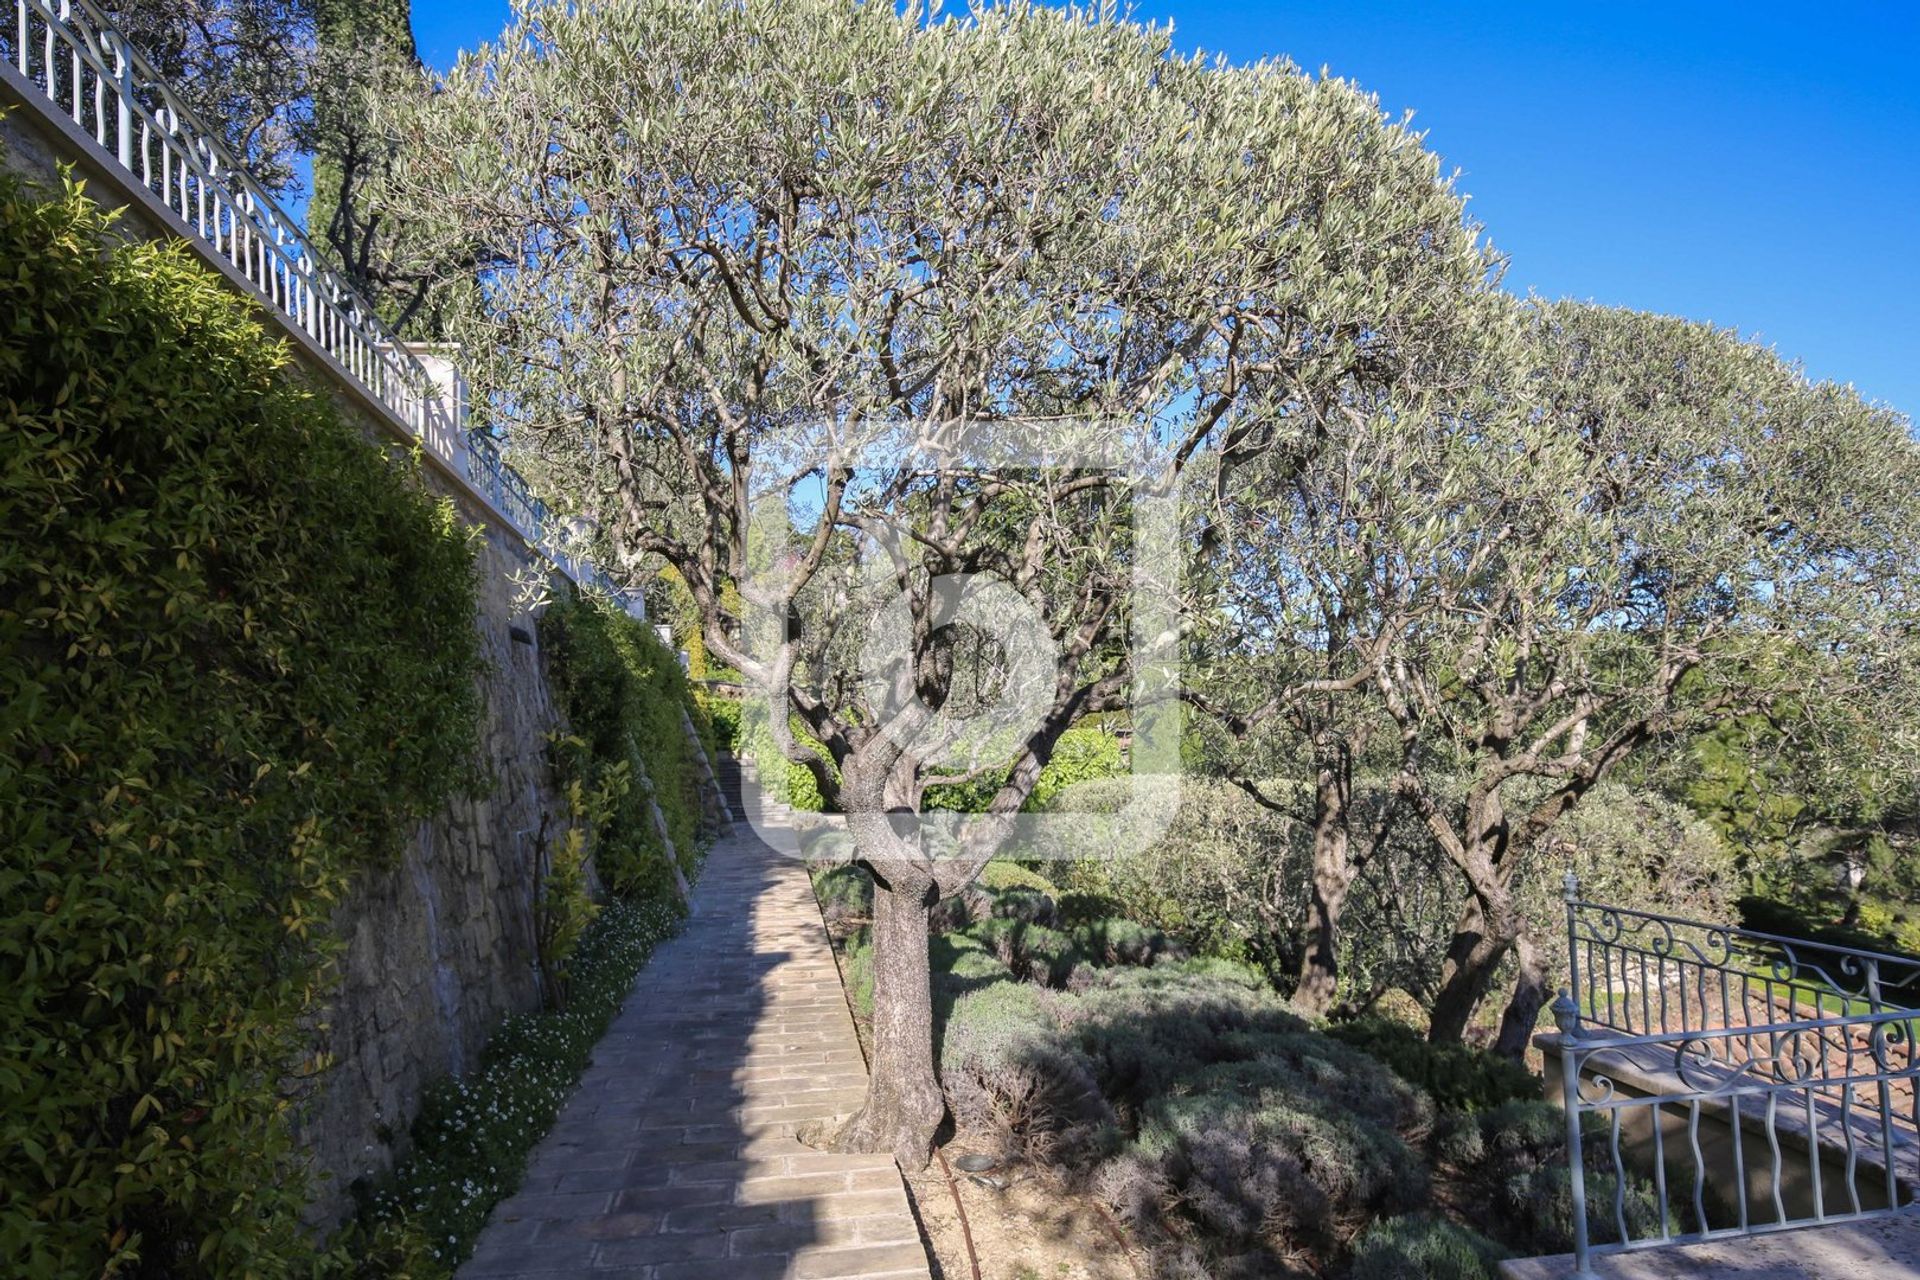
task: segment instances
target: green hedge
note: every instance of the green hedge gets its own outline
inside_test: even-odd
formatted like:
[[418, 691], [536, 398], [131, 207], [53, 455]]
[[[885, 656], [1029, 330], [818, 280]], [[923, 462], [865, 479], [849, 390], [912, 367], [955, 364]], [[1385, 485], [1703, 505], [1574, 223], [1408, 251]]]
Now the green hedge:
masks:
[[683, 709], [698, 722], [705, 714], [693, 697], [677, 657], [647, 627], [600, 598], [577, 593], [551, 604], [540, 620], [541, 638], [549, 653], [549, 679], [572, 731], [556, 752], [555, 764], [562, 781], [579, 781], [613, 801], [592, 842], [594, 863], [605, 885], [616, 896], [643, 899], [669, 892], [671, 870], [649, 808], [649, 796], [659, 805], [683, 873], [692, 874], [699, 854], [701, 808], [694, 750], [681, 719]]
[[[764, 703], [755, 702], [744, 705], [739, 715], [735, 732], [737, 754], [756, 763], [760, 782], [772, 798], [802, 812], [821, 812], [826, 803], [809, 766], [784, 758], [775, 744]], [[796, 741], [814, 746], [824, 757], [825, 749], [806, 735], [795, 716], [790, 725]]]
[[0, 175], [0, 920], [0, 1271], [11, 1276], [284, 1274], [312, 1253], [298, 1226], [309, 1188], [287, 1130], [288, 1111], [317, 1070], [311, 1025], [336, 949], [327, 926], [354, 868], [393, 855], [406, 828], [471, 776], [479, 713], [472, 553], [450, 508], [426, 497], [297, 373], [256, 312], [180, 247], [115, 242], [106, 216], [73, 186], [45, 198]]

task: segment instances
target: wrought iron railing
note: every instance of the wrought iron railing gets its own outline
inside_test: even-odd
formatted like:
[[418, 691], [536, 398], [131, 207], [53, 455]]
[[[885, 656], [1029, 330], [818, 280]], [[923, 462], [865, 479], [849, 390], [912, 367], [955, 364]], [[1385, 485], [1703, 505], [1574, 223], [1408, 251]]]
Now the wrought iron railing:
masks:
[[[1593, 1255], [1904, 1212], [1920, 1187], [1920, 1014], [1886, 998], [1920, 974], [1920, 960], [1585, 902], [1571, 873], [1565, 882], [1570, 984], [1555, 1005], [1569, 1150], [1577, 1275], [1588, 1276]], [[1602, 1191], [1590, 1219], [1589, 1184]]]
[[488, 434], [469, 431], [434, 385], [421, 361], [393, 334], [369, 304], [325, 261], [293, 219], [227, 152], [215, 132], [182, 103], [152, 66], [89, 0], [13, 0], [13, 20], [0, 25], [0, 55], [51, 111], [67, 117], [93, 142], [96, 160], [112, 165], [180, 218], [202, 250], [232, 266], [288, 325], [306, 336], [338, 364], [338, 370], [396, 416], [431, 451], [484, 496], [526, 540], [578, 581], [606, 590], [635, 609], [638, 597], [630, 597], [561, 539], [562, 529]]

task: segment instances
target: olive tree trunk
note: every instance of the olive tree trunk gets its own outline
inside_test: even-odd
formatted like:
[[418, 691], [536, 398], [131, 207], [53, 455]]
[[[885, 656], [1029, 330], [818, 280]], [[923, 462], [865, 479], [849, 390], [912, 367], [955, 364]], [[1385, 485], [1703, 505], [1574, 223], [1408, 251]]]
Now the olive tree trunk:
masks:
[[930, 879], [915, 868], [882, 880], [876, 873], [872, 923], [873, 1009], [868, 1095], [862, 1108], [837, 1135], [833, 1145], [842, 1151], [891, 1152], [903, 1170], [918, 1171], [928, 1163], [936, 1131], [945, 1115], [945, 1099], [934, 1064], [929, 952], [930, 912], [935, 893]]
[[1345, 788], [1331, 767], [1323, 765], [1319, 771], [1316, 790], [1309, 913], [1296, 988], [1291, 1001], [1298, 1012], [1309, 1017], [1322, 1017], [1335, 1005], [1338, 989], [1339, 923], [1356, 873], [1351, 859]]
[[1522, 928], [1512, 946], [1519, 966], [1513, 993], [1503, 1014], [1500, 1030], [1494, 1046], [1495, 1053], [1517, 1061], [1524, 1058], [1548, 995], [1548, 975], [1542, 954], [1527, 930]]
[[1501, 927], [1500, 912], [1491, 909], [1476, 895], [1468, 898], [1457, 920], [1431, 1013], [1429, 1040], [1435, 1043], [1461, 1042], [1475, 1014], [1491, 988], [1499, 966], [1512, 942], [1511, 932]]

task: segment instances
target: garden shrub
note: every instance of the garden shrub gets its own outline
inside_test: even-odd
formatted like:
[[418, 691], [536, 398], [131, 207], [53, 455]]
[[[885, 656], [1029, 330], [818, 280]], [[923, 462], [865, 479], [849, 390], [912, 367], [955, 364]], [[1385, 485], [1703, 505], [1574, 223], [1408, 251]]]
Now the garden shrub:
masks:
[[1495, 1280], [1498, 1263], [1509, 1255], [1499, 1245], [1470, 1229], [1426, 1213], [1417, 1213], [1377, 1221], [1362, 1234], [1355, 1246], [1351, 1280]]
[[[1065, 731], [1059, 738], [1023, 809], [1034, 812], [1059, 799], [1065, 791], [1082, 783], [1117, 777], [1125, 772], [1117, 737], [1096, 725], [1082, 725]], [[927, 787], [923, 799], [924, 808], [936, 811], [983, 812], [1001, 786], [1004, 777], [991, 774], [960, 784], [938, 784]]]
[[1030, 810], [1040, 810], [1061, 800], [1065, 792], [1079, 784], [1121, 776], [1126, 771], [1118, 738], [1097, 725], [1082, 725], [1068, 730], [1060, 736], [1028, 799], [1027, 806]]
[[[608, 798], [592, 839], [594, 866], [606, 887], [615, 895], [644, 900], [674, 894], [672, 856], [684, 875], [694, 871], [700, 852], [700, 784], [694, 756], [696, 745], [687, 735], [682, 714], [696, 709], [678, 659], [648, 628], [605, 600], [586, 592], [571, 591], [550, 605], [539, 620], [541, 638], [548, 651], [548, 680], [580, 748], [553, 753], [552, 760], [562, 784], [577, 781]], [[659, 807], [673, 849], [663, 843], [652, 814], [654, 804]]]
[[1045, 985], [1056, 985], [1063, 981], [1081, 958], [1070, 937], [1042, 924], [1032, 923], [1023, 918], [996, 915], [980, 921], [963, 931], [964, 935], [973, 938], [994, 955], [1016, 975], [1028, 981]]
[[1078, 951], [1098, 963], [1108, 965], [1144, 965], [1152, 963], [1162, 955], [1184, 959], [1183, 950], [1163, 933], [1122, 917], [1109, 917], [1080, 923], [1068, 931]]
[[[785, 758], [775, 745], [765, 706], [747, 703], [742, 709], [736, 735], [738, 756], [756, 762], [760, 784], [771, 798], [801, 812], [821, 812], [826, 806], [817, 782], [808, 766]], [[826, 749], [808, 737], [795, 717], [789, 724], [796, 741], [814, 746], [825, 759]]]
[[1057, 1035], [1043, 991], [1025, 982], [1000, 981], [962, 994], [954, 1000], [941, 1032], [940, 1055], [942, 1075], [954, 1114], [961, 1123], [993, 1131], [1040, 1160], [1060, 1160], [1101, 1142], [1110, 1131], [1112, 1115], [1085, 1060]]
[[711, 732], [709, 746], [736, 755], [739, 751], [741, 723], [741, 703], [737, 700], [702, 694], [698, 700], [705, 711]]
[[[1454, 1166], [1486, 1220], [1481, 1224], [1489, 1234], [1523, 1255], [1560, 1253], [1573, 1248], [1571, 1182], [1567, 1162], [1565, 1115], [1559, 1107], [1541, 1100], [1516, 1100], [1445, 1126], [1438, 1147], [1443, 1157], [1465, 1155], [1474, 1159]], [[1604, 1156], [1604, 1120], [1590, 1116], [1586, 1181], [1590, 1232], [1596, 1242], [1615, 1236], [1613, 1204], [1618, 1182]], [[1630, 1173], [1621, 1195], [1631, 1235], [1642, 1238], [1658, 1232], [1659, 1204], [1649, 1179]], [[1471, 1122], [1480, 1130], [1477, 1144], [1463, 1136], [1457, 1127]]]
[[439, 1280], [467, 1256], [493, 1205], [517, 1189], [529, 1153], [550, 1126], [653, 949], [677, 930], [682, 915], [673, 903], [659, 900], [611, 902], [588, 926], [571, 960], [572, 995], [566, 1008], [508, 1018], [490, 1040], [479, 1068], [464, 1076], [441, 1079], [428, 1089], [412, 1129], [410, 1153], [379, 1186], [354, 1188], [363, 1205], [360, 1218], [342, 1242], [341, 1253], [358, 1259], [357, 1274], [367, 1278], [406, 1275], [412, 1280]]
[[966, 929], [991, 916], [993, 898], [976, 883], [951, 896], [940, 898], [930, 913], [929, 926], [934, 934], [943, 935]]
[[1238, 1056], [1221, 1042], [1226, 1033], [1244, 1031], [1285, 1032], [1303, 1030], [1305, 1026], [1269, 989], [1248, 987], [1232, 980], [1176, 964], [1144, 969], [1102, 970], [1086, 990], [1058, 1001], [1061, 1024], [1092, 1063], [1106, 1093], [1124, 1113], [1131, 1114], [1203, 1067]]
[[1019, 923], [1014, 931], [1014, 944], [1018, 961], [1014, 972], [1025, 975], [1032, 982], [1054, 985], [1061, 984], [1082, 960], [1071, 937], [1040, 924]]
[[[1145, 1110], [1135, 1148], [1159, 1166], [1183, 1213], [1195, 1219], [1225, 1252], [1258, 1245], [1281, 1257], [1303, 1250], [1326, 1256], [1370, 1219], [1412, 1208], [1426, 1193], [1423, 1163], [1381, 1119], [1355, 1109], [1329, 1092], [1339, 1082], [1332, 1065], [1320, 1059], [1318, 1069], [1245, 1062], [1214, 1068], [1188, 1082], [1188, 1090], [1156, 1098]], [[1300, 1066], [1317, 1062], [1303, 1054]]]
[[1065, 925], [1078, 925], [1109, 918], [1128, 918], [1122, 905], [1117, 898], [1101, 893], [1082, 890], [1056, 890], [1053, 894], [1059, 919]]
[[993, 894], [991, 914], [994, 918], [1014, 920], [1037, 925], [1051, 926], [1056, 920], [1055, 902], [1046, 892], [1024, 887], [1008, 887]]
[[846, 863], [838, 863], [815, 869], [811, 879], [825, 925], [833, 937], [842, 937], [857, 927], [862, 927], [871, 917], [874, 888], [870, 874], [862, 867]]
[[5, 914], [0, 1012], [0, 1269], [10, 1276], [282, 1274], [312, 1256], [299, 1224], [310, 1187], [286, 1120], [318, 1067], [312, 1025], [338, 948], [329, 926], [355, 869], [395, 856], [409, 827], [473, 777], [479, 701], [473, 555], [452, 507], [421, 492], [406, 458], [384, 455], [303, 376], [257, 311], [180, 244], [121, 243], [76, 185], [44, 198], [11, 175], [0, 181], [0, 723], [0, 898]]
[[1326, 1035], [1363, 1051], [1387, 1065], [1402, 1078], [1424, 1090], [1441, 1110], [1480, 1111], [1519, 1099], [1537, 1099], [1541, 1093], [1541, 1079], [1522, 1065], [1466, 1044], [1433, 1044], [1411, 1027], [1388, 1019], [1370, 1016], [1326, 1027]]
[[1015, 889], [1031, 891], [1045, 895], [1055, 894], [1055, 886], [1043, 876], [1017, 863], [996, 858], [987, 862], [976, 883], [988, 891], [997, 893]]

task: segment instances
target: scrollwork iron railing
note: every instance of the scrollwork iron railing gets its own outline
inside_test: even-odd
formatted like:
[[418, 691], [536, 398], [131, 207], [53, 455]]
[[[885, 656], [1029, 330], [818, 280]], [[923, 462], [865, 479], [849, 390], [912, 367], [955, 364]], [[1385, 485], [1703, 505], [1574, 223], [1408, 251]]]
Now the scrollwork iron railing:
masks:
[[111, 166], [179, 217], [200, 250], [232, 267], [288, 326], [305, 335], [337, 364], [337, 370], [398, 418], [412, 435], [483, 496], [534, 547], [575, 580], [607, 591], [633, 611], [638, 599], [616, 587], [598, 567], [561, 542], [562, 527], [503, 456], [498, 441], [453, 419], [448, 398], [436, 394], [427, 369], [344, 278], [328, 266], [296, 222], [227, 152], [215, 132], [182, 103], [161, 76], [90, 0], [13, 0], [13, 21], [0, 24], [0, 57], [32, 89], [36, 106], [68, 119], [92, 142], [95, 160]]
[[[1886, 998], [1920, 974], [1920, 961], [1583, 901], [1571, 873], [1565, 883], [1570, 985], [1554, 1006], [1567, 1126], [1577, 1276], [1590, 1276], [1592, 1255], [1904, 1212], [1920, 1187], [1920, 1014]], [[1599, 1186], [1603, 1203], [1589, 1220], [1588, 1186]]]

